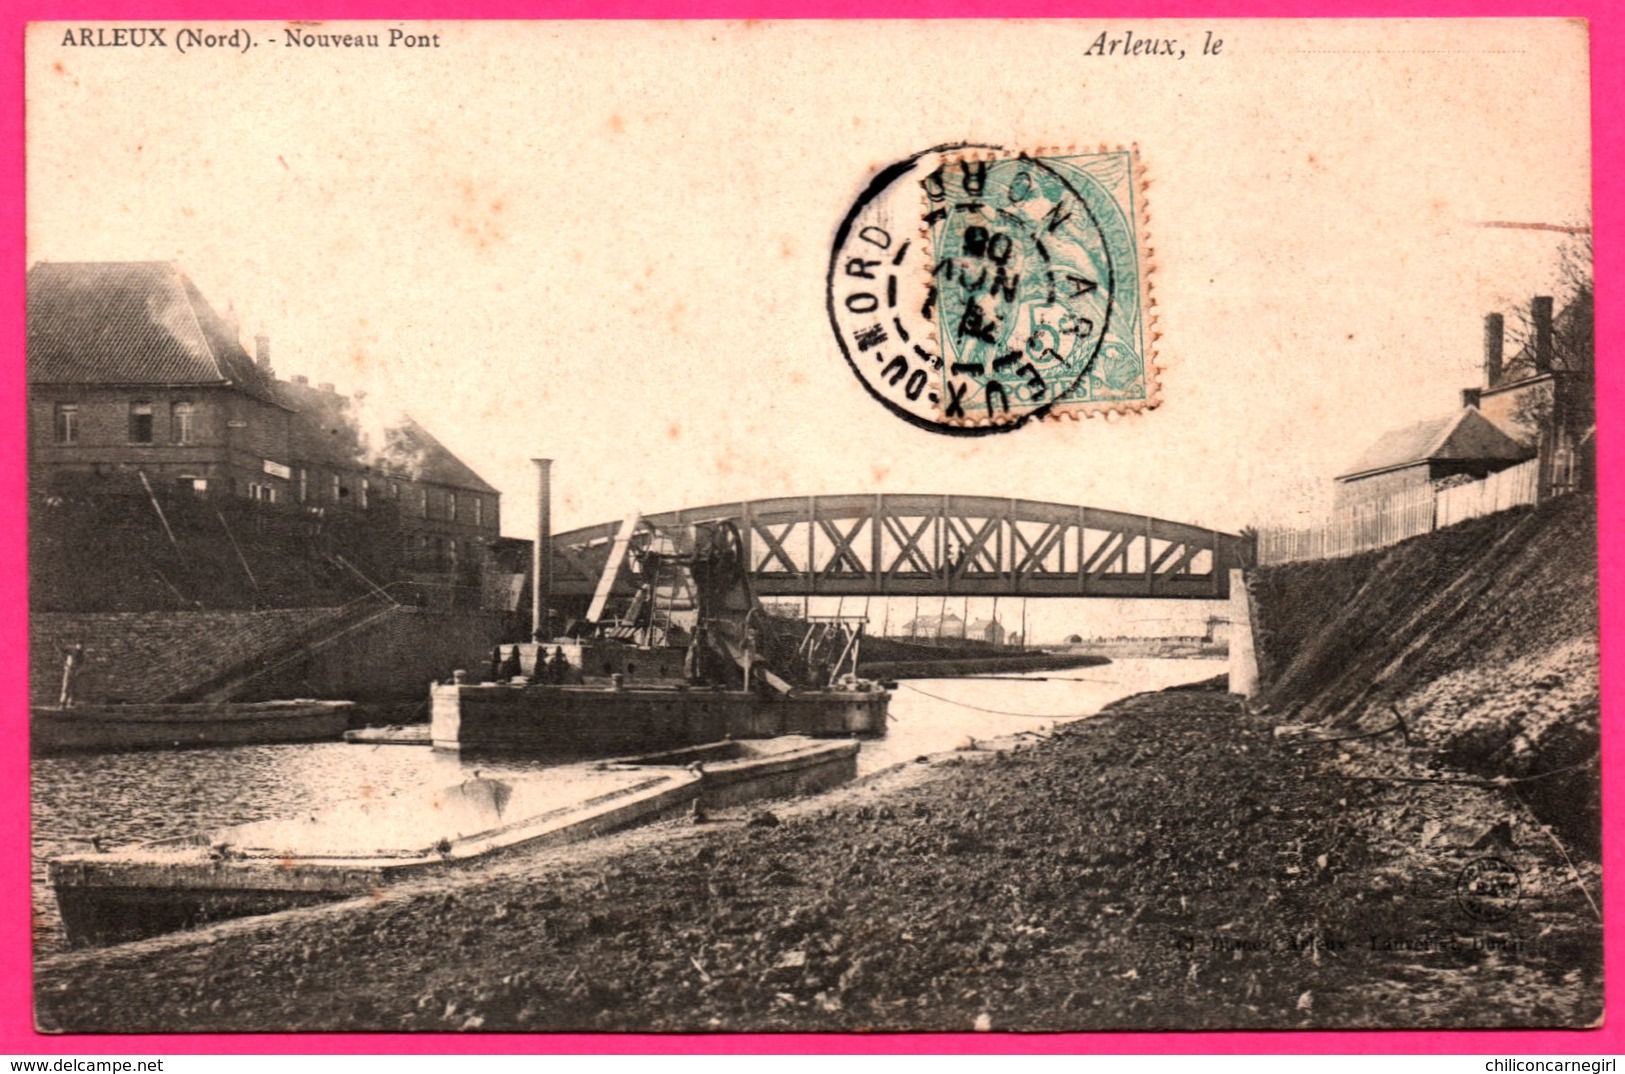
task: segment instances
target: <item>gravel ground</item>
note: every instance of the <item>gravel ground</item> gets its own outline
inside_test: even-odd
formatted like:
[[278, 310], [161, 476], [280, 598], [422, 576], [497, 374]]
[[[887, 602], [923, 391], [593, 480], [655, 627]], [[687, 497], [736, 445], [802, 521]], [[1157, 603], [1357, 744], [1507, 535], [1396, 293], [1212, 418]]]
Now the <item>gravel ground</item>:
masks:
[[[1075, 1030], [1117, 1028], [1575, 1026], [1601, 1018], [1601, 927], [1588, 900], [1601, 897], [1597, 865], [1565, 858], [1557, 843], [1506, 792], [1472, 785], [1389, 781], [1448, 777], [1387, 736], [1326, 746], [1277, 735], [1270, 717], [1245, 714], [1238, 699], [1211, 689], [1133, 697], [1055, 733], [928, 758], [822, 797], [697, 825], [664, 824], [566, 851], [512, 859], [456, 883], [396, 891], [375, 900], [213, 927], [202, 932], [42, 960], [36, 967], [37, 1023], [61, 1031], [425, 1030], [865, 1031]], [[1474, 884], [1486, 874], [1502, 878], [1498, 889]]]

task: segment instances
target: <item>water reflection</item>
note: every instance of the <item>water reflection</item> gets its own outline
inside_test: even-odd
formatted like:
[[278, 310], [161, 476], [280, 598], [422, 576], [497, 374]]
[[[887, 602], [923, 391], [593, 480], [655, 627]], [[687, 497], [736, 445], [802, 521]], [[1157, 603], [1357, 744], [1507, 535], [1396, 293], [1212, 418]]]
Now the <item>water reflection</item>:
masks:
[[[551, 766], [541, 761], [494, 762], [488, 756], [468, 761], [423, 747], [318, 743], [189, 750], [67, 755], [34, 759], [32, 767], [34, 943], [41, 952], [61, 949], [60, 928], [44, 865], [51, 856], [88, 850], [93, 837], [105, 847], [178, 836], [285, 816], [318, 814], [357, 799], [382, 798], [454, 785], [479, 773], [498, 778], [531, 774]], [[1223, 661], [1129, 659], [1102, 666], [992, 680], [956, 679], [905, 681], [893, 696], [888, 738], [865, 743], [858, 763], [861, 775], [922, 755], [952, 749], [966, 738], [987, 739], [1092, 715], [1110, 701], [1131, 694], [1207, 678], [1224, 671]]]

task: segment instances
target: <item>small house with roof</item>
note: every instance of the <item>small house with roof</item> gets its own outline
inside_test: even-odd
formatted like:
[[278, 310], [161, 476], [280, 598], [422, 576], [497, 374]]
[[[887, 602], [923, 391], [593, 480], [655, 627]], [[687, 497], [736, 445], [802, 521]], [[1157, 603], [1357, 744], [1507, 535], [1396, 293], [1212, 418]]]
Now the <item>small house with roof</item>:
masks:
[[1453, 477], [1480, 478], [1537, 457], [1541, 459], [1540, 488], [1547, 491], [1572, 487], [1594, 428], [1589, 371], [1594, 353], [1591, 298], [1586, 288], [1555, 315], [1552, 296], [1535, 296], [1527, 309], [1528, 338], [1510, 359], [1505, 357], [1505, 322], [1502, 313], [1485, 316], [1483, 384], [1463, 390], [1461, 410], [1389, 431], [1379, 438], [1336, 482], [1336, 506], [1345, 509]]
[[1006, 641], [1006, 628], [995, 618], [980, 618], [971, 622], [966, 629], [966, 637], [971, 640], [982, 641], [1001, 647]]
[[950, 612], [939, 616], [929, 615], [919, 616], [905, 624], [904, 631], [906, 637], [936, 639], [941, 638], [962, 639], [966, 638], [966, 625], [964, 619]]
[[1385, 433], [1344, 473], [1336, 477], [1336, 506], [1344, 507], [1367, 502], [1413, 489], [1431, 487], [1435, 482], [1458, 475], [1479, 479], [1533, 457], [1534, 451], [1519, 442], [1473, 407], [1465, 407], [1452, 414], [1417, 422]]

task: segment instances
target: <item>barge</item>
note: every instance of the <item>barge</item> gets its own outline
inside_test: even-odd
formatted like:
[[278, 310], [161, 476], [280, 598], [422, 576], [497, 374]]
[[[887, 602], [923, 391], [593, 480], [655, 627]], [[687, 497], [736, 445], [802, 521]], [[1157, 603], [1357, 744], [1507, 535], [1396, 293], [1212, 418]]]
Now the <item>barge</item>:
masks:
[[763, 799], [815, 794], [853, 780], [856, 775], [860, 743], [853, 741], [829, 741], [800, 736], [788, 736], [762, 741], [724, 741], [616, 760], [608, 765], [635, 768], [682, 766], [701, 775], [701, 805], [707, 809], [723, 809]]
[[882, 688], [827, 689], [798, 696], [766, 696], [756, 691], [692, 687], [684, 684], [615, 687], [453, 683], [431, 687], [433, 745], [441, 750], [541, 757], [562, 761], [644, 751], [667, 750], [725, 739], [771, 738], [780, 735], [875, 736], [884, 734], [888, 695]]
[[338, 740], [348, 725], [353, 701], [292, 700], [246, 703], [85, 704], [68, 707], [31, 707], [30, 733], [34, 753], [200, 747]]
[[198, 835], [52, 859], [48, 869], [70, 946], [118, 943], [226, 919], [269, 913], [369, 895], [400, 881], [440, 874], [510, 851], [576, 842], [694, 808], [719, 809], [767, 798], [816, 793], [853, 779], [860, 743], [789, 736], [765, 741], [723, 741], [666, 752], [556, 768], [514, 780], [475, 778], [431, 792], [352, 802], [321, 815], [267, 820]]
[[69, 946], [122, 942], [216, 921], [365, 896], [399, 881], [436, 874], [511, 850], [576, 842], [690, 807], [700, 793], [701, 775], [689, 769], [633, 766], [572, 767], [511, 781], [477, 777], [431, 793], [353, 802], [321, 815], [261, 821], [200, 835], [55, 858], [48, 865]]
[[[663, 529], [641, 526], [634, 515], [622, 527], [587, 615], [564, 637], [498, 647], [485, 681], [472, 682], [465, 673], [430, 687], [431, 739], [437, 749], [570, 759], [680, 748], [725, 739], [753, 739], [787, 735], [879, 737], [886, 733], [889, 693], [883, 684], [856, 675], [863, 632], [863, 618], [830, 616], [806, 621], [769, 616], [752, 591], [738, 532], [730, 521], [716, 521]], [[608, 601], [624, 571], [635, 578], [633, 597], [619, 617], [605, 617]]]

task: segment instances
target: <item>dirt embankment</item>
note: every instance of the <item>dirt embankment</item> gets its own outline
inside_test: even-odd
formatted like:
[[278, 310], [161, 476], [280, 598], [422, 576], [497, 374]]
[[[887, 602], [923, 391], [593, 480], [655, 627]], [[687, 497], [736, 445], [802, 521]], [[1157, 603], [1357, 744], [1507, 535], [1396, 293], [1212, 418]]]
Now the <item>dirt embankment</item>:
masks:
[[1252, 579], [1266, 702], [1284, 719], [1373, 731], [1403, 716], [1417, 746], [1429, 749], [1440, 763], [1485, 775], [1518, 778], [1514, 791], [1587, 854], [1600, 850], [1599, 719], [1596, 506], [1593, 496], [1572, 495], [1539, 506], [1487, 516], [1362, 556], [1260, 569]]
[[1578, 883], [1597, 884], [1596, 867], [1581, 863], [1574, 875], [1526, 822], [1514, 819], [1498, 852], [1517, 872], [1516, 893], [1463, 898], [1463, 877], [1487, 852], [1474, 834], [1507, 811], [1496, 790], [1360, 780], [1361, 773], [1409, 771], [1403, 748], [1377, 739], [1337, 749], [1278, 741], [1271, 716], [1248, 715], [1238, 700], [1211, 689], [1138, 696], [1021, 748], [955, 753], [781, 809], [778, 823], [670, 824], [487, 869], [474, 883], [386, 894], [369, 904], [305, 911], [117, 949], [63, 955], [37, 965], [38, 1023], [53, 1030], [533, 1030], [780, 1031], [1548, 1025], [1587, 1024], [1601, 1015], [1601, 930]]

